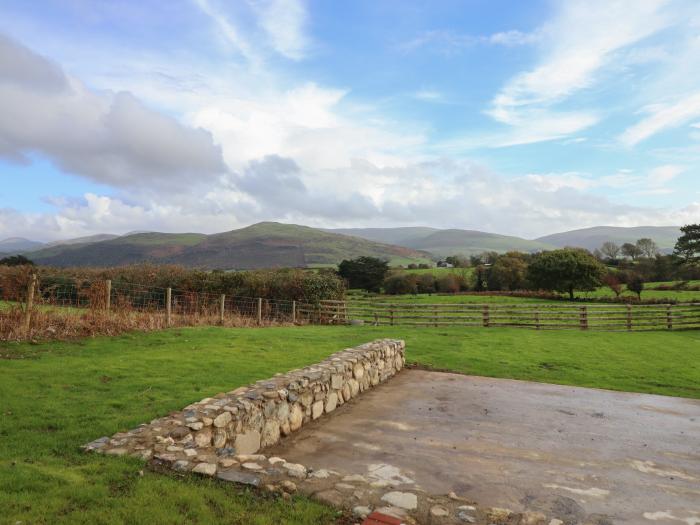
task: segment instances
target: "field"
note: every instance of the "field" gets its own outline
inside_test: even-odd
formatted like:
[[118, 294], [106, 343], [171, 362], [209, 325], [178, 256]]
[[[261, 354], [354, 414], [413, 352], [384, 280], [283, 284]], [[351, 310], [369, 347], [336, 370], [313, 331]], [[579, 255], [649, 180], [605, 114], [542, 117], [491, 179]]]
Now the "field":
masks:
[[0, 452], [0, 508], [7, 523], [159, 523], [322, 524], [335, 522], [335, 512], [301, 497], [286, 502], [210, 480], [151, 473], [138, 460], [82, 454], [78, 446], [95, 438], [129, 428], [197, 400], [282, 371], [314, 362], [339, 349], [380, 337], [401, 337], [407, 340], [408, 360], [428, 366], [472, 374], [700, 398], [700, 332], [613, 333], [545, 332], [502, 329], [497, 330], [322, 327], [256, 328], [252, 329], [194, 328], [58, 343], [32, 344], [0, 344], [0, 436], [3, 446]]
[[473, 274], [474, 268], [452, 268], [432, 267], [434, 268], [420, 269], [404, 269], [403, 272], [410, 274], [424, 275], [425, 274], [431, 274], [438, 278], [452, 274], [463, 277], [468, 279]]

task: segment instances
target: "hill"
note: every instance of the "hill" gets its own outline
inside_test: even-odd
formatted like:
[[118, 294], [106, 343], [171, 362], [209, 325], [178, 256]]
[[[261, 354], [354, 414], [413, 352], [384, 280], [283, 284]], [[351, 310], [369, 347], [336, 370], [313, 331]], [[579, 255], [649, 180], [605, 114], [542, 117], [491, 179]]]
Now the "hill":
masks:
[[662, 252], [668, 252], [672, 251], [677, 239], [681, 234], [679, 226], [662, 226], [620, 227], [602, 226], [575, 230], [549, 235], [537, 239], [535, 240], [558, 247], [572, 246], [581, 247], [591, 250], [598, 248], [606, 241], [614, 242], [620, 245], [627, 242], [632, 243], [641, 238], [650, 238], [654, 240]]
[[97, 234], [95, 235], [88, 236], [69, 239], [50, 242], [45, 245], [46, 247], [62, 245], [81, 244], [86, 244], [105, 241], [106, 240], [110, 240], [119, 237], [118, 235], [108, 234]]
[[404, 247], [389, 245], [303, 226], [268, 222], [264, 222], [244, 228], [212, 235], [193, 233], [171, 234], [153, 232], [128, 235], [100, 242], [53, 246], [32, 253], [32, 259], [39, 264], [58, 266], [112, 266], [144, 262], [177, 264], [205, 269], [240, 269], [334, 265], [344, 259], [365, 255], [389, 259], [395, 263], [422, 262], [430, 258], [427, 253]]
[[329, 230], [335, 232], [344, 233], [381, 242], [387, 242], [425, 251], [437, 256], [443, 257], [451, 255], [471, 255], [489, 251], [504, 252], [514, 250], [529, 252], [552, 249], [553, 246], [543, 242], [528, 240], [519, 237], [503, 235], [472, 230], [452, 229], [439, 229], [424, 227], [410, 227], [406, 228], [373, 228]]
[[18, 237], [12, 237], [0, 241], [0, 252], [7, 255], [16, 254], [41, 248], [44, 244], [40, 242]]

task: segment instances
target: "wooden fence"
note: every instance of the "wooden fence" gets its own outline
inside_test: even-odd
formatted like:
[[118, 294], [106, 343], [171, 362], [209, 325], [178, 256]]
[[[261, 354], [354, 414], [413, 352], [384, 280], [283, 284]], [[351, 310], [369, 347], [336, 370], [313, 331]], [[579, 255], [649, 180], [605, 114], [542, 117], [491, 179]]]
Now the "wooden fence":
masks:
[[304, 306], [302, 311], [312, 322], [334, 324], [348, 324], [355, 320], [374, 325], [440, 327], [453, 326], [476, 327], [519, 327], [539, 330], [564, 329], [620, 331], [700, 329], [700, 303], [668, 304], [560, 304], [545, 303], [499, 304], [417, 304], [368, 301], [322, 301], [317, 307]]

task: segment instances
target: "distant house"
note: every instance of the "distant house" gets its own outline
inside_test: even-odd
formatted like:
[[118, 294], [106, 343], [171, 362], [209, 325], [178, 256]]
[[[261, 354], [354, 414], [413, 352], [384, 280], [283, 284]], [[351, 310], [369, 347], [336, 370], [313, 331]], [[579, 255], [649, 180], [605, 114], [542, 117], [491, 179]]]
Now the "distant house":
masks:
[[453, 268], [454, 266], [454, 265], [445, 261], [440, 261], [437, 263], [437, 267], [444, 268]]

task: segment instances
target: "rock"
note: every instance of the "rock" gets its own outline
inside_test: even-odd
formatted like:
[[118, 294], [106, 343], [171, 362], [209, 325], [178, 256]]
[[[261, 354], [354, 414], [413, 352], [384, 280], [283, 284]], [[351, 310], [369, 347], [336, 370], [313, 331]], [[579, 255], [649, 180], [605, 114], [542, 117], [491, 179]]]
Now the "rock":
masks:
[[290, 424], [286, 419], [280, 426], [280, 431], [283, 436], [288, 436], [291, 432]]
[[343, 385], [343, 376], [339, 374], [335, 374], [331, 376], [331, 388], [335, 390], [339, 390], [342, 389]]
[[323, 401], [318, 401], [312, 404], [312, 419], [316, 419], [322, 415], [324, 409], [324, 405]]
[[173, 465], [173, 469], [177, 471], [184, 472], [188, 471], [190, 468], [190, 462], [185, 460], [177, 460]]
[[349, 379], [348, 383], [350, 387], [350, 391], [351, 397], [354, 397], [358, 395], [360, 387], [358, 381], [354, 379]]
[[383, 495], [381, 499], [393, 506], [408, 510], [413, 510], [417, 508], [417, 497], [414, 493], [393, 491]]
[[365, 477], [361, 475], [355, 474], [353, 475], [348, 475], [342, 478], [343, 483], [344, 482], [361, 483], [366, 483], [367, 481]]
[[295, 431], [302, 427], [303, 419], [303, 412], [301, 406], [298, 404], [294, 404], [290, 410], [289, 419], [289, 424], [291, 431]]
[[239, 454], [234, 457], [235, 460], [241, 463], [248, 462], [263, 462], [267, 459], [265, 455], [259, 454]]
[[303, 465], [284, 462], [282, 466], [287, 472], [289, 476], [301, 479], [305, 479], [307, 475], [307, 470]]
[[217, 475], [218, 478], [224, 480], [257, 487], [260, 486], [261, 478], [251, 473], [241, 471], [237, 469], [228, 469], [230, 470], [220, 471]]
[[204, 427], [204, 423], [200, 421], [196, 421], [198, 422], [188, 423], [187, 426], [189, 428], [196, 431], [196, 430], [200, 430]]
[[197, 451], [195, 449], [191, 448], [187, 448], [182, 452], [188, 457], [193, 457], [197, 455]]
[[232, 421], [232, 417], [230, 412], [224, 411], [216, 417], [213, 421], [213, 425], [218, 428], [222, 428]]
[[225, 447], [227, 440], [227, 434], [225, 430], [221, 428], [217, 428], [214, 433], [212, 443], [215, 448], [221, 448]]
[[195, 433], [194, 440], [196, 445], [201, 448], [210, 446], [211, 441], [212, 437], [212, 432], [210, 428], [205, 428]]
[[369, 507], [365, 506], [357, 506], [352, 509], [353, 514], [358, 517], [362, 519], [364, 519], [371, 513], [371, 509]]
[[[213, 423], [213, 418], [209, 417], [203, 417], [202, 420], [204, 426], [211, 426]], [[224, 408], [226, 408], [225, 406]]]
[[288, 493], [291, 494], [295, 493], [297, 491], [297, 487], [295, 483], [289, 480], [283, 480], [280, 485], [283, 490]]
[[109, 455], [118, 456], [122, 456], [127, 454], [128, 450], [124, 448], [112, 448], [114, 449], [109, 449], [105, 451], [105, 454]]
[[316, 499], [323, 503], [333, 506], [337, 507], [341, 507], [343, 504], [343, 498], [342, 494], [338, 491], [333, 489], [318, 492], [313, 495]]
[[335, 488], [340, 491], [352, 491], [356, 488], [354, 486], [346, 483], [335, 483]]
[[231, 458], [220, 458], [219, 461], [220, 466], [224, 468], [229, 468], [238, 464], [239, 463], [235, 460]]
[[351, 389], [349, 383], [345, 383], [343, 386], [342, 391], [343, 400], [347, 402], [350, 399], [351, 395]]
[[183, 447], [179, 446], [171, 445], [167, 447], [166, 446], [166, 451], [171, 452], [181, 452], [184, 450]]
[[458, 510], [469, 512], [474, 512], [476, 511], [476, 507], [469, 505], [462, 505], [458, 507]]
[[358, 363], [354, 365], [353, 370], [353, 375], [355, 379], [359, 381], [360, 380], [364, 377], [364, 368], [362, 364]]
[[261, 436], [258, 431], [250, 431], [242, 434], [237, 434], [234, 441], [234, 448], [238, 454], [253, 454], [260, 449]]
[[444, 507], [438, 505], [434, 505], [436, 506], [431, 507], [430, 512], [431, 515], [435, 517], [445, 517], [449, 515], [449, 511]]
[[332, 475], [331, 471], [330, 471], [326, 469], [319, 469], [309, 474], [309, 477], [317, 479], [326, 479]]
[[509, 509], [494, 507], [486, 510], [487, 517], [492, 521], [505, 521], [514, 513]]
[[283, 463], [287, 462], [282, 458], [276, 457], [272, 457], [268, 459], [268, 461], [271, 465], [275, 465], [279, 463]]
[[[187, 427], [181, 426], [174, 429], [170, 432], [170, 437], [174, 438], [172, 439], [180, 440], [184, 438], [188, 435], [190, 435], [190, 433]], [[200, 429], [196, 429], [194, 430], [198, 430]]]
[[250, 462], [246, 462], [241, 465], [242, 468], [253, 471], [262, 470], [262, 468], [258, 463]]
[[289, 415], [290, 409], [289, 404], [285, 402], [281, 402], [277, 407], [277, 411], [276, 416], [279, 421], [282, 422], [287, 420]]
[[205, 475], [212, 476], [216, 474], [217, 469], [217, 465], [212, 463], [199, 463], [192, 468], [192, 472], [193, 472]]
[[467, 512], [465, 511], [458, 511], [457, 516], [457, 518], [461, 521], [465, 523], [474, 523], [476, 522], [476, 518]]
[[545, 525], [546, 521], [546, 516], [541, 512], [526, 511], [522, 513], [520, 518], [519, 525]]
[[336, 393], [335, 392], [331, 392], [328, 396], [325, 407], [325, 412], [328, 413], [332, 412], [337, 406], [338, 401], [338, 397]]
[[280, 438], [280, 427], [279, 423], [275, 420], [269, 420], [264, 423], [262, 434], [260, 446], [265, 447], [276, 444]]
[[300, 398], [301, 404], [305, 407], [306, 407], [310, 406], [313, 401], [313, 394], [310, 392], [305, 392], [301, 394]]
[[564, 525], [564, 523], [562, 520], [556, 519], [552, 519], [551, 521], [550, 519], [549, 525]]

